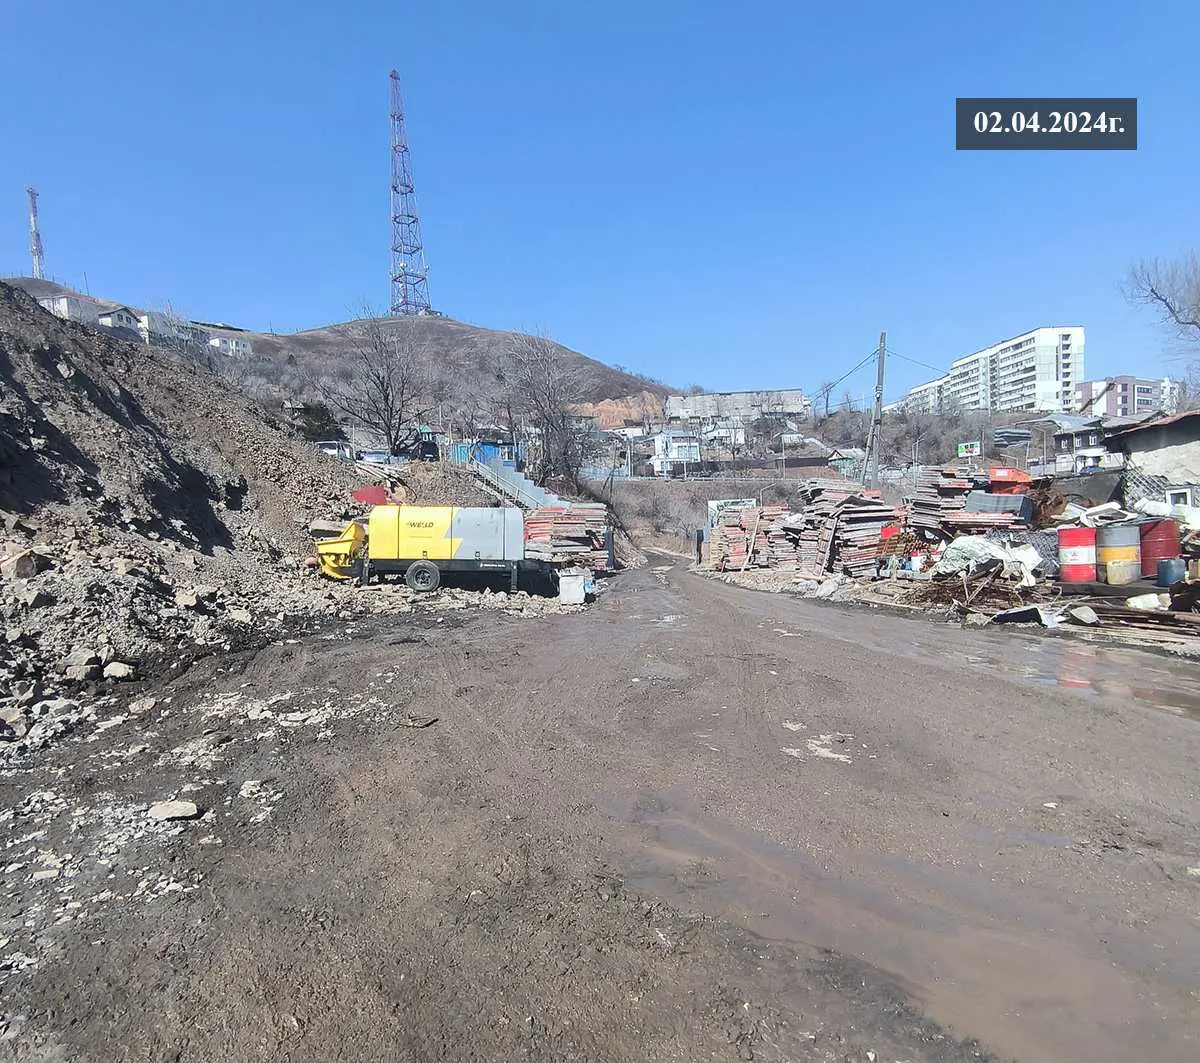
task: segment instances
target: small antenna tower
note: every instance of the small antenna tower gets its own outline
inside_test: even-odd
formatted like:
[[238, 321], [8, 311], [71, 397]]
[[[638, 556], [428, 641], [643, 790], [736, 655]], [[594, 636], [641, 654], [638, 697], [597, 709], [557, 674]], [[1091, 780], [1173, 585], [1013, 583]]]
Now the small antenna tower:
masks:
[[30, 229], [30, 247], [32, 259], [32, 274], [35, 279], [44, 279], [44, 250], [39, 227], [37, 201], [39, 192], [33, 187], [29, 185], [26, 189], [28, 200], [28, 209]]
[[391, 180], [391, 315], [427, 315], [431, 310], [427, 282], [427, 272], [417, 212], [410, 153], [407, 141], [399, 74], [393, 69], [390, 74]]

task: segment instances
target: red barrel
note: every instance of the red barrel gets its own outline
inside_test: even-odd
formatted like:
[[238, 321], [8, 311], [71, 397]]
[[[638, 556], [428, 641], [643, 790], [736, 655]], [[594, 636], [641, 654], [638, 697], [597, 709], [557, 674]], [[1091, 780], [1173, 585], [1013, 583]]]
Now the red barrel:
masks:
[[1158, 560], [1179, 558], [1180, 554], [1180, 544], [1179, 525], [1174, 519], [1163, 518], [1144, 521], [1139, 525], [1141, 565], [1141, 574], [1143, 578], [1157, 576]]
[[1096, 532], [1094, 528], [1080, 527], [1063, 527], [1058, 530], [1059, 577], [1062, 582], [1096, 582]]

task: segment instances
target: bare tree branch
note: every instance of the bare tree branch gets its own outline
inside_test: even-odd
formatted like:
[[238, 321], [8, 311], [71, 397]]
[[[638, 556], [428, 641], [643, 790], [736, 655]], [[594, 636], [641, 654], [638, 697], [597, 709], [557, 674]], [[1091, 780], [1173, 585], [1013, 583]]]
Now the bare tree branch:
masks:
[[581, 472], [587, 458], [588, 434], [586, 426], [570, 410], [570, 405], [580, 399], [584, 384], [581, 372], [570, 364], [557, 344], [546, 336], [513, 334], [499, 370], [502, 406], [506, 406], [510, 419], [525, 418], [533, 430], [536, 453], [535, 478], [543, 483], [553, 475], [567, 478], [578, 492], [581, 487]]
[[1126, 287], [1127, 297], [1133, 301], [1151, 305], [1165, 328], [1191, 350], [1200, 349], [1200, 260], [1195, 253], [1175, 262], [1163, 262], [1156, 260], [1139, 262], [1131, 268]]
[[326, 403], [362, 428], [378, 437], [391, 454], [398, 452], [412, 425], [425, 415], [422, 401], [428, 399], [429, 369], [425, 350], [409, 327], [382, 318], [367, 311], [362, 320], [341, 328], [340, 333], [347, 345], [347, 373], [335, 384], [322, 379], [314, 381]]

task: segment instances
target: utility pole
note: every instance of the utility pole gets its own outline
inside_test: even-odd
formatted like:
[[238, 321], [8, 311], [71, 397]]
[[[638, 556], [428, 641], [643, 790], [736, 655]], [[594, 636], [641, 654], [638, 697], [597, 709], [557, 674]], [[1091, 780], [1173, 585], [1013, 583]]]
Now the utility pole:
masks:
[[864, 462], [861, 481], [864, 486], [870, 481], [874, 486], [879, 486], [878, 454], [881, 430], [886, 348], [886, 332], [881, 332], [877, 352], [877, 373], [872, 420], [868, 440], [867, 452]]
[[35, 279], [44, 279], [44, 250], [39, 226], [37, 205], [38, 193], [34, 187], [28, 186], [26, 190], [28, 201], [28, 208], [30, 231], [30, 245], [32, 261], [32, 274]]

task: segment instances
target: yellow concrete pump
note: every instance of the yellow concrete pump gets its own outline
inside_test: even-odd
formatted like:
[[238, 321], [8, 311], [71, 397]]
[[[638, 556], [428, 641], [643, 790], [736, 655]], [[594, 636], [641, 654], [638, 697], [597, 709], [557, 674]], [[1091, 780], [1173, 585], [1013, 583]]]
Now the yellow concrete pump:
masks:
[[438, 588], [443, 572], [508, 571], [512, 591], [516, 589], [519, 564], [524, 560], [524, 523], [521, 511], [510, 507], [483, 507], [413, 506], [387, 504], [374, 506], [365, 526], [360, 522], [349, 522], [339, 536], [316, 541], [317, 558], [322, 572], [338, 580], [356, 579], [365, 584], [372, 575], [400, 574], [411, 589], [426, 592]]

